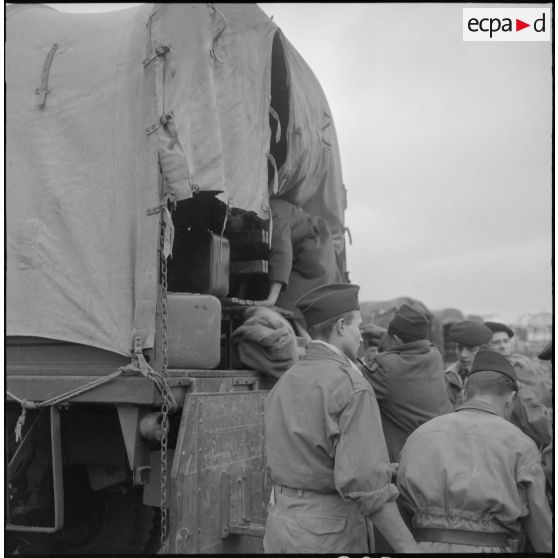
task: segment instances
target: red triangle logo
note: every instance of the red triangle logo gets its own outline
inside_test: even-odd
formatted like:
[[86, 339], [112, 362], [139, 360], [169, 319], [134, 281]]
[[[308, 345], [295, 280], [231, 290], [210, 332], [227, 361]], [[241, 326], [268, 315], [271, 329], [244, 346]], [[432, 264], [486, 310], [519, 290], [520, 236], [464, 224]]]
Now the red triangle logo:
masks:
[[530, 24], [526, 23], [523, 21], [519, 19], [516, 19], [516, 31], [519, 31], [528, 27], [530, 27]]

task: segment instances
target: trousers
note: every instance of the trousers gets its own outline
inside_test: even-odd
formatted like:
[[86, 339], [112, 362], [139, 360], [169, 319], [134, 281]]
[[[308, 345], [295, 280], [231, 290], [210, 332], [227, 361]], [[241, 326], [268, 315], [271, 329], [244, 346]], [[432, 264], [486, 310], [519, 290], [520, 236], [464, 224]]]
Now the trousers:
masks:
[[337, 494], [324, 494], [310, 491], [287, 489], [276, 485], [272, 490], [263, 544], [265, 553], [368, 553], [368, 537], [366, 521], [353, 502], [345, 501]]

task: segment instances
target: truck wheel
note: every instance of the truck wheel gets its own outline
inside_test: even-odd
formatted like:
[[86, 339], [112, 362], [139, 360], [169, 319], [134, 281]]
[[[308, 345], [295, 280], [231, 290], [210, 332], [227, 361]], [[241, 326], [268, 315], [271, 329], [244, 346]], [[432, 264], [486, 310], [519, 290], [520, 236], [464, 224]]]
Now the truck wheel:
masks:
[[126, 553], [131, 554], [140, 553], [144, 551], [154, 526], [153, 520], [154, 514], [152, 508], [143, 505], [141, 491], [136, 490], [124, 493], [108, 492], [99, 496], [91, 509], [86, 511], [82, 509], [75, 520], [70, 519], [64, 529], [56, 536], [58, 551], [65, 554], [102, 554], [106, 553], [115, 554]]
[[95, 492], [90, 489], [84, 468], [76, 468], [68, 477], [65, 493], [65, 526], [56, 536], [60, 544], [60, 552], [69, 554], [138, 553], [143, 552], [153, 529], [154, 510], [150, 507], [143, 505], [141, 488], [116, 487], [103, 491]]
[[77, 468], [65, 477], [65, 503], [64, 526], [62, 530], [52, 535], [32, 533], [18, 534], [18, 545], [16, 553], [35, 554], [137, 554], [146, 552], [152, 534], [156, 529], [155, 521], [156, 509], [142, 504], [142, 490], [137, 488], [94, 492], [89, 487], [85, 469]]

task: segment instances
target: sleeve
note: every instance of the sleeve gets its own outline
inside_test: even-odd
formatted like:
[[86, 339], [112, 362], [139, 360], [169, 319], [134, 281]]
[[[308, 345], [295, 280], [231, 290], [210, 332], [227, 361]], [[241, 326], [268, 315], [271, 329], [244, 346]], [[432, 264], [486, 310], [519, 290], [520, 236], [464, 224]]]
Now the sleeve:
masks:
[[342, 497], [356, 502], [362, 515], [369, 516], [380, 510], [385, 503], [396, 500], [399, 494], [397, 488], [391, 481], [392, 473], [382, 428], [378, 404], [373, 394], [367, 390], [362, 390], [355, 393], [341, 413], [339, 419], [339, 439], [336, 447], [334, 475], [336, 488]]
[[386, 398], [388, 389], [388, 385], [387, 370], [383, 365], [381, 359], [376, 358], [375, 360], [374, 373], [369, 373], [365, 376], [368, 380], [372, 387], [377, 400], [382, 401]]
[[269, 273], [268, 277], [270, 282], [281, 282], [284, 286], [288, 284], [293, 262], [293, 252], [291, 234], [291, 225], [287, 209], [279, 200], [275, 200], [270, 204], [273, 219], [272, 224], [272, 231], [271, 250], [269, 258]]
[[[520, 469], [518, 473], [518, 482], [525, 495], [529, 512], [527, 516], [523, 519], [523, 523], [526, 534], [534, 548], [536, 552], [552, 552], [553, 534], [553, 526], [551, 514], [546, 497], [545, 488], [545, 477], [540, 460], [540, 455], [538, 455], [536, 461], [527, 466]], [[534, 447], [532, 451], [538, 453]]]
[[553, 411], [541, 404], [530, 388], [524, 385], [520, 385], [517, 395], [512, 421], [524, 432], [534, 440], [538, 445], [542, 444], [546, 445], [550, 443], [553, 435], [552, 431]]

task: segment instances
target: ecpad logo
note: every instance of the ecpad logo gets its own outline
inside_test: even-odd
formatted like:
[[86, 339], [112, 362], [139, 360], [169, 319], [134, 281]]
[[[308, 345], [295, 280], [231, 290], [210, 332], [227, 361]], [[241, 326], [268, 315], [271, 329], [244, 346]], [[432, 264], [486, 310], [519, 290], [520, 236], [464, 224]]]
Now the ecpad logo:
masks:
[[463, 41], [550, 41], [550, 31], [552, 24], [550, 8], [463, 8]]

